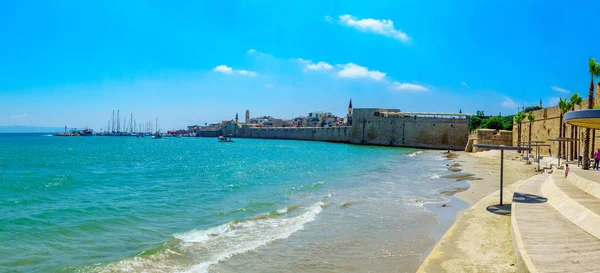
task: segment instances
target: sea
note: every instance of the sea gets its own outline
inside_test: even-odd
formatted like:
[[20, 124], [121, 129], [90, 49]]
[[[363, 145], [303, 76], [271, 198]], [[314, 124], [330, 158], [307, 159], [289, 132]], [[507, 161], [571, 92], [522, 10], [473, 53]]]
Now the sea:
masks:
[[231, 143], [219, 143], [216, 138], [84, 137], [59, 137], [48, 134], [0, 134], [0, 272], [414, 272], [454, 220], [458, 211], [467, 207], [466, 203], [450, 195], [465, 188], [465, 184], [444, 176], [450, 173], [449, 166], [459, 166], [439, 151], [287, 140], [237, 139]]

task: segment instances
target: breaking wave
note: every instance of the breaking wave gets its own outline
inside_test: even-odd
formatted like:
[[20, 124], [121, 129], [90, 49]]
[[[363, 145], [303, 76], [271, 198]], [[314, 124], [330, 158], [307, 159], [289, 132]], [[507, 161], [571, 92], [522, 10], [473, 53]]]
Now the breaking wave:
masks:
[[421, 151], [417, 151], [409, 154], [406, 155], [409, 157], [414, 157], [419, 154], [423, 152]]
[[160, 248], [147, 251], [135, 257], [115, 263], [101, 265], [97, 264], [87, 268], [97, 272], [207, 272], [209, 267], [234, 255], [244, 253], [279, 239], [286, 239], [292, 234], [304, 228], [305, 224], [314, 221], [316, 217], [322, 210], [323, 202], [318, 202], [306, 208], [304, 212], [294, 217], [283, 217], [294, 210], [300, 209], [294, 205], [242, 221], [234, 221], [218, 226], [202, 230], [193, 230], [173, 235], [174, 239], [166, 243]]

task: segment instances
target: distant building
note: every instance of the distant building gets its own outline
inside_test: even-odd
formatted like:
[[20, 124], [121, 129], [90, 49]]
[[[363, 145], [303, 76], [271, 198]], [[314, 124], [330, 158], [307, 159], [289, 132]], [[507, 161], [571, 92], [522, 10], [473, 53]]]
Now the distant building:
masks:
[[295, 127], [294, 124], [295, 126], [295, 121], [292, 119], [286, 119], [288, 120], [283, 120], [282, 123], [282, 127]]
[[282, 127], [283, 125], [283, 121], [282, 119], [278, 119], [271, 116], [265, 116], [261, 117], [258, 117], [250, 119], [249, 123], [246, 124], [252, 125], [256, 125], [262, 127]]
[[238, 113], [236, 113], [235, 120], [236, 123], [238, 123]]
[[330, 112], [309, 112], [307, 118], [307, 127], [320, 127], [329, 126], [329, 125], [333, 126], [338, 123], [337, 122], [337, 117], [336, 117]]
[[298, 116], [292, 120], [293, 122], [293, 126], [296, 127], [307, 127], [308, 125], [308, 121], [307, 117], [302, 116]]
[[248, 124], [249, 124], [250, 120], [250, 114], [249, 110], [246, 110], [245, 117], [245, 123]]

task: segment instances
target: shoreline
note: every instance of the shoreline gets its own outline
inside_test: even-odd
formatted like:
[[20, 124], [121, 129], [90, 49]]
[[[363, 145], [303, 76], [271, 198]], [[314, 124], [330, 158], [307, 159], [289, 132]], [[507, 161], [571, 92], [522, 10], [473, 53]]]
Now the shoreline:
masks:
[[[457, 211], [451, 225], [430, 251], [425, 256], [417, 272], [515, 272], [513, 249], [510, 237], [510, 214], [506, 215], [495, 214], [487, 211], [488, 206], [498, 204], [499, 194], [499, 151], [488, 151], [479, 153], [453, 152], [446, 157], [454, 163], [449, 166], [449, 170], [453, 172], [461, 172], [477, 179], [464, 179], [469, 188], [464, 189], [458, 188], [455, 192], [449, 191], [449, 195], [467, 203], [469, 207]], [[518, 159], [519, 155], [515, 152], [505, 153], [504, 164], [504, 189], [505, 203], [509, 204], [513, 201], [509, 198], [520, 183], [535, 175], [534, 165], [527, 165]], [[439, 225], [443, 222], [438, 219]]]

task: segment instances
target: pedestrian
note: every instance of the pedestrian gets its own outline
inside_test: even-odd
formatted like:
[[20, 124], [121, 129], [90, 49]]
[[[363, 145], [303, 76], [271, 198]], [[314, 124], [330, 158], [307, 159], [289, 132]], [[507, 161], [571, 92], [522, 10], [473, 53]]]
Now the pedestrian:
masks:
[[552, 157], [551, 148], [549, 148], [549, 157]]
[[599, 166], [600, 158], [600, 149], [599, 149], [595, 152], [594, 157], [594, 169], [597, 170], [598, 170]]
[[565, 166], [565, 178], [567, 178], [569, 171], [569, 166], [567, 163]]

